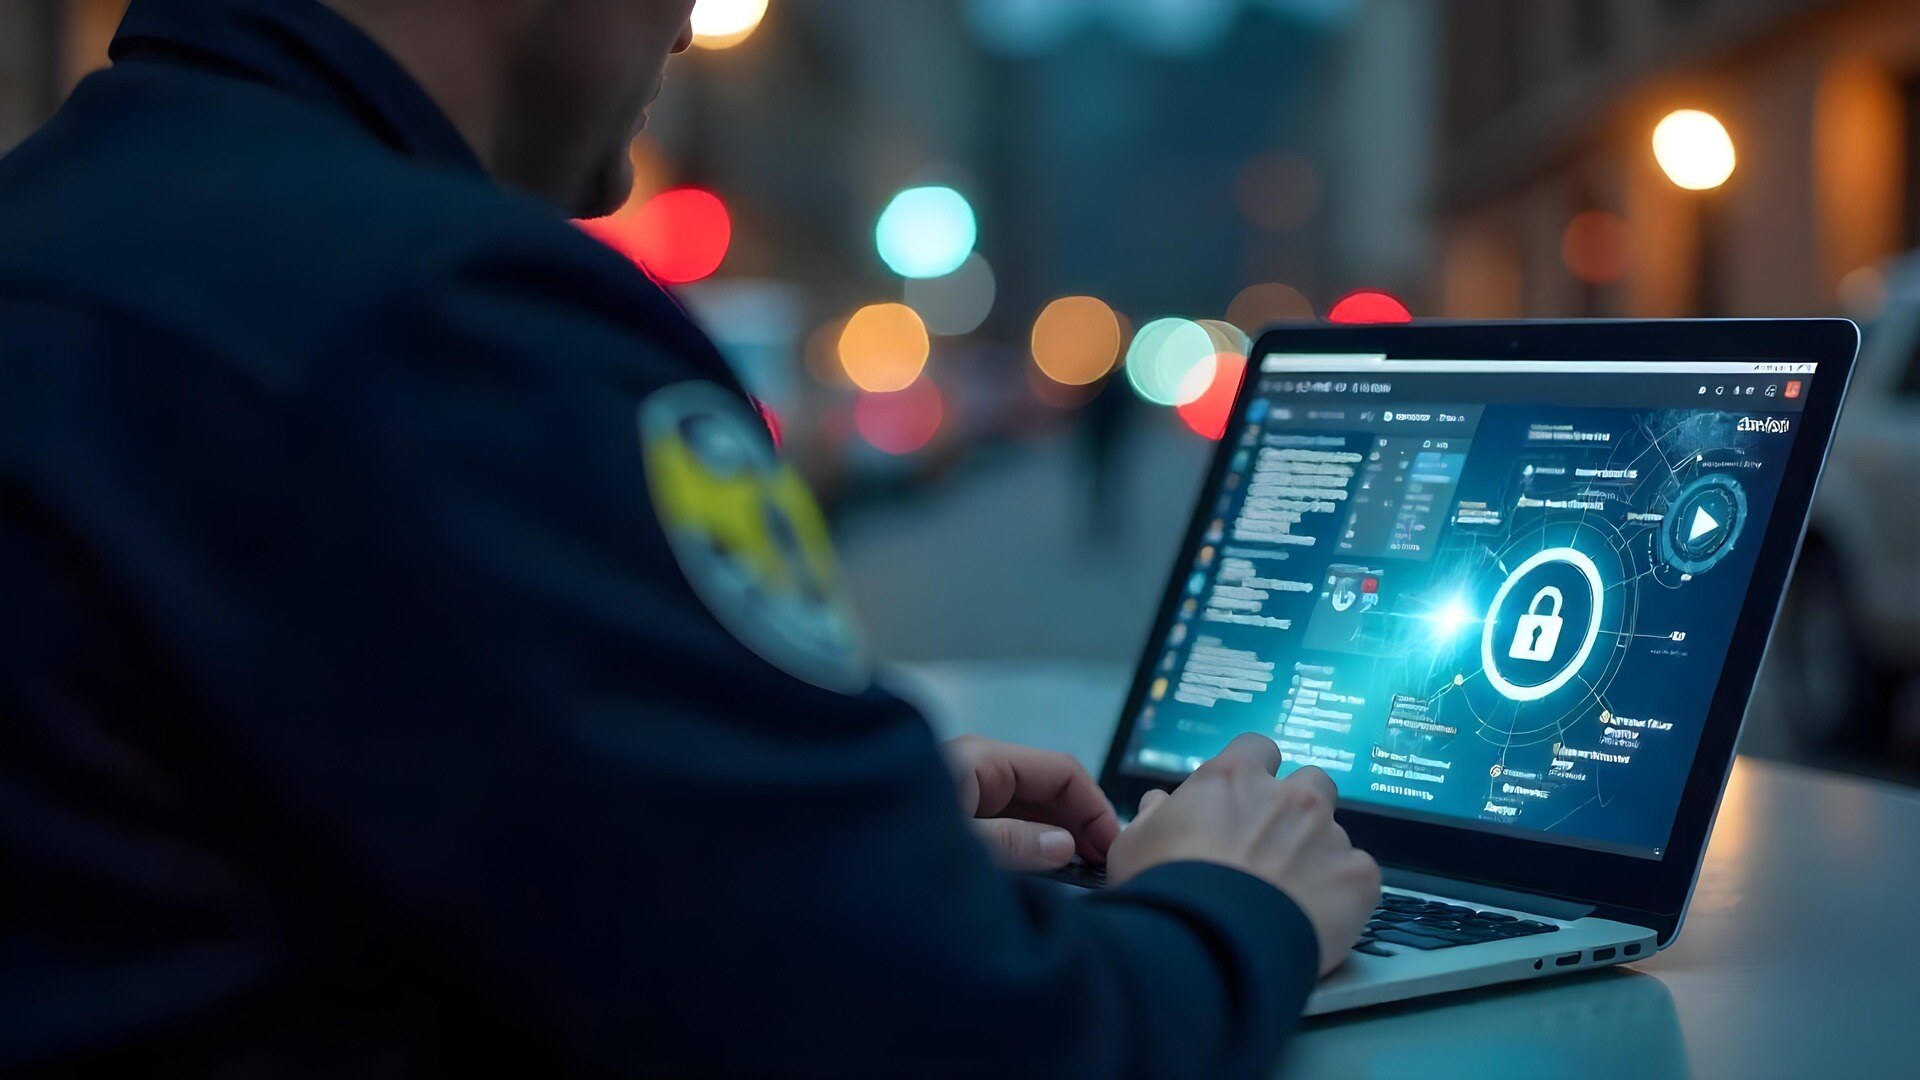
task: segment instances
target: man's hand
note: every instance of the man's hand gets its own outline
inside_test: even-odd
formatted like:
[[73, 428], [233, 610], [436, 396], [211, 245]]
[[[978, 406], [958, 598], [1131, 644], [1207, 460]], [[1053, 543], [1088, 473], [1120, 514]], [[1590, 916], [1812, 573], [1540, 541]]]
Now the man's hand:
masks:
[[1373, 858], [1352, 846], [1346, 832], [1333, 819], [1337, 790], [1328, 775], [1316, 768], [1304, 768], [1282, 781], [1274, 777], [1282, 759], [1276, 743], [1261, 734], [1242, 735], [1171, 794], [1152, 791], [1142, 801], [1139, 814], [1111, 850], [1109, 880], [1117, 885], [1160, 863], [1196, 860], [1225, 864], [1266, 880], [1286, 893], [1310, 919], [1319, 940], [1322, 976], [1340, 965], [1380, 898], [1381, 873]]
[[944, 745], [946, 756], [954, 775], [963, 812], [979, 820], [981, 833], [1002, 866], [1013, 871], [1045, 871], [1064, 867], [1077, 852], [1089, 862], [1102, 863], [1120, 830], [1115, 811], [1090, 774], [1070, 755], [1028, 748], [965, 735]]

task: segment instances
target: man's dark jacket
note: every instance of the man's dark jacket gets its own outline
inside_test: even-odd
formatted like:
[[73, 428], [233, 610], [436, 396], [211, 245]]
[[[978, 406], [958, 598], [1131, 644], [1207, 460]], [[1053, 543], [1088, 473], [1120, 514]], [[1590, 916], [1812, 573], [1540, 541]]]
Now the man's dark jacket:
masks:
[[426, 93], [368, 38], [315, 0], [134, 0], [108, 70], [85, 80], [53, 121], [0, 164], [0, 1071], [227, 1077], [653, 1074], [1243, 1075], [1268, 1069], [1310, 990], [1318, 959], [1310, 925], [1282, 892], [1223, 866], [1172, 864], [1089, 900], [999, 873], [963, 819], [929, 728], [893, 696], [821, 690], [759, 659], [711, 614], [679, 568], [648, 496], [635, 410], [660, 388], [697, 380], [740, 391], [716, 350], [661, 290], [550, 207], [497, 187]]

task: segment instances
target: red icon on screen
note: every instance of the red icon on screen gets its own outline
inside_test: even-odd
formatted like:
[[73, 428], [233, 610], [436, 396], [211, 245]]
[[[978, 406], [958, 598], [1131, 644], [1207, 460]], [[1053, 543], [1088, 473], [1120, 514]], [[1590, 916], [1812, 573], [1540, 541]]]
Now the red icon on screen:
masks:
[[1791, 380], [1786, 383], [1784, 394], [1785, 399], [1796, 399], [1800, 397], [1803, 389], [1803, 382], [1798, 380]]
[[1379, 586], [1379, 580], [1374, 577], [1368, 577], [1362, 580], [1361, 590], [1363, 594], [1373, 594], [1378, 592]]

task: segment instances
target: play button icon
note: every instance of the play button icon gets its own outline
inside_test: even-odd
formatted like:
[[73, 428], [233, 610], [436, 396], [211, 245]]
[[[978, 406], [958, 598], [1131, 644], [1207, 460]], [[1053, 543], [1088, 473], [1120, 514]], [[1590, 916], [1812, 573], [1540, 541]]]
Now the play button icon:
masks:
[[1721, 529], [1721, 522], [1715, 518], [1703, 507], [1697, 507], [1688, 538], [1690, 543]]
[[1696, 575], [1708, 571], [1733, 548], [1745, 525], [1747, 513], [1746, 495], [1736, 479], [1726, 474], [1712, 473], [1697, 478], [1673, 494], [1659, 537], [1659, 551], [1664, 562], [1684, 574]]

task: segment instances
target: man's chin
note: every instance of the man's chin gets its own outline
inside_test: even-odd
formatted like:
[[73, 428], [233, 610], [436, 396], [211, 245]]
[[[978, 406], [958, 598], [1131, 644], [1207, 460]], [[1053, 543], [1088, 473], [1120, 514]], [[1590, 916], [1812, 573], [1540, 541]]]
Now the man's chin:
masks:
[[624, 152], [594, 172], [575, 201], [574, 211], [577, 217], [588, 219], [607, 216], [621, 209], [630, 197], [634, 181], [632, 165]]

